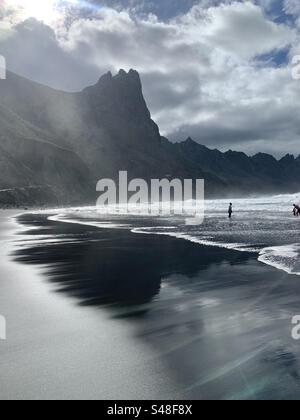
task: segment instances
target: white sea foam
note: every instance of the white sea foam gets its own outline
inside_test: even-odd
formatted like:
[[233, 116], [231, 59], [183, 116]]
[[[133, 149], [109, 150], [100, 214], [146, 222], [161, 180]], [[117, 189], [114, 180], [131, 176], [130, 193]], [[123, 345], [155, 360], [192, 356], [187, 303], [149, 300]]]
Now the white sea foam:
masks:
[[[229, 249], [230, 250], [235, 250], [245, 252], [257, 252], [257, 250], [250, 248], [248, 244], [238, 243], [223, 243], [214, 241], [212, 238], [206, 237], [198, 237], [190, 235], [186, 233], [180, 232], [175, 232], [169, 231], [170, 227], [164, 228], [158, 227], [160, 228], [156, 228], [150, 227], [152, 228], [143, 227], [145, 228], [135, 228], [130, 231], [133, 233], [159, 235], [169, 236], [174, 238], [186, 240], [196, 244], [209, 246]], [[170, 229], [177, 229], [174, 227]]]
[[[60, 213], [60, 214], [48, 217], [48, 220], [53, 221], [66, 223], [73, 224], [77, 224], [79, 225], [95, 227], [101, 229], [111, 229], [128, 228], [131, 226], [129, 225], [123, 224], [119, 224], [109, 221], [95, 221], [87, 220], [87, 221], [69, 218], [66, 217], [66, 214], [62, 213]], [[84, 217], [81, 213], [79, 217]]]
[[243, 252], [255, 253], [259, 253], [258, 261], [276, 268], [292, 275], [300, 275], [300, 244], [294, 244], [281, 246], [262, 248], [251, 247], [250, 244], [236, 243], [227, 243], [217, 242], [210, 238], [202, 237], [202, 238], [190, 236], [189, 234], [166, 231], [170, 228], [160, 229], [162, 228], [135, 228], [131, 230], [134, 233], [158, 235], [164, 235], [177, 238], [178, 239], [183, 239], [197, 244], [221, 248]]
[[281, 246], [264, 248], [260, 253], [258, 260], [261, 262], [274, 267], [278, 269], [294, 275], [300, 275], [300, 244], [293, 244]]

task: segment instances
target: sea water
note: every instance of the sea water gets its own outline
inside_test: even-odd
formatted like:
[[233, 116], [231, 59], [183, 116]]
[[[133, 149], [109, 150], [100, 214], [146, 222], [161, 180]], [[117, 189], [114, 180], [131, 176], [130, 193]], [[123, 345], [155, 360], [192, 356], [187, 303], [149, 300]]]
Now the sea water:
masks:
[[[193, 226], [186, 224], [183, 216], [158, 217], [154, 218], [149, 215], [148, 208], [141, 209], [128, 215], [125, 207], [121, 206], [110, 214], [104, 214], [103, 209], [97, 209], [93, 207], [60, 210], [52, 219], [68, 222], [96, 226], [100, 228], [120, 228], [129, 229], [136, 234], [167, 235], [204, 245], [236, 250], [242, 252], [250, 252], [257, 253], [259, 261], [277, 268], [291, 274], [300, 275], [300, 218], [293, 215], [293, 203], [300, 203], [300, 192], [299, 194], [230, 200], [233, 204], [233, 217], [229, 220], [227, 212], [229, 204], [229, 200], [205, 200], [205, 218], [202, 224]], [[192, 203], [193, 207], [198, 203]]]

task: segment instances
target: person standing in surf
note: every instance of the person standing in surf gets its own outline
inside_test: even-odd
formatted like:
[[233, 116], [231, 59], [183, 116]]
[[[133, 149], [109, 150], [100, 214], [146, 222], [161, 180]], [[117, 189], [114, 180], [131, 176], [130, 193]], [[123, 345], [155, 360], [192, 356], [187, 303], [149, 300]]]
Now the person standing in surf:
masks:
[[232, 217], [233, 211], [233, 205], [234, 204], [230, 203], [228, 211], [229, 219], [233, 218]]
[[293, 207], [293, 212], [294, 216], [298, 216], [299, 218], [300, 214], [300, 209], [299, 205], [294, 204]]

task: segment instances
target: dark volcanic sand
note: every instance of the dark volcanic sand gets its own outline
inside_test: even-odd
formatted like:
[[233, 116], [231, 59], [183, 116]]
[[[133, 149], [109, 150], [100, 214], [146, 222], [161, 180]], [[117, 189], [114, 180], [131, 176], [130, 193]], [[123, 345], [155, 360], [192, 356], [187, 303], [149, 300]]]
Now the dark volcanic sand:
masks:
[[[55, 315], [55, 320], [63, 325], [61, 334], [44, 331], [45, 340], [51, 337], [49, 347], [41, 340], [40, 331], [44, 326], [37, 323], [28, 346], [32, 345], [36, 352], [35, 357], [21, 373], [7, 365], [12, 362], [5, 352], [7, 374], [1, 380], [0, 397], [39, 398], [95, 398], [252, 399], [271, 399], [300, 398], [300, 343], [291, 339], [291, 318], [300, 312], [300, 279], [259, 263], [256, 255], [203, 246], [165, 236], [134, 234], [124, 229], [107, 229], [48, 221], [46, 215], [27, 215], [19, 218], [19, 222], [29, 230], [22, 233], [14, 257], [16, 261], [43, 268], [43, 275], [56, 293], [44, 292], [45, 296], [58, 296], [60, 309]], [[75, 331], [69, 311], [75, 311], [79, 328]], [[24, 279], [29, 289], [31, 280], [28, 276]], [[30, 370], [35, 370], [34, 359], [38, 365], [35, 376]], [[77, 333], [79, 344], [74, 345]], [[8, 378], [9, 374], [15, 375], [16, 379]], [[48, 301], [47, 312], [52, 311]], [[45, 377], [39, 377], [44, 368]], [[55, 384], [57, 370], [59, 383]], [[47, 326], [49, 312], [45, 316]], [[44, 354], [39, 348], [44, 345]], [[62, 307], [67, 304], [66, 313]], [[12, 351], [17, 351], [12, 343]]]

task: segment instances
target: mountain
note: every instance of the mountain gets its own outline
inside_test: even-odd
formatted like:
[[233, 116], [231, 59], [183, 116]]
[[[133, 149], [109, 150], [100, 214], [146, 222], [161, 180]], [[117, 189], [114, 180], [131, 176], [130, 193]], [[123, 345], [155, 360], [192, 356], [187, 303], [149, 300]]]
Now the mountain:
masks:
[[261, 194], [282, 193], [290, 193], [299, 192], [300, 188], [300, 155], [297, 159], [292, 155], [288, 155], [280, 160], [276, 160], [273, 156], [266, 154], [260, 153], [250, 157], [243, 153], [230, 150], [224, 153], [217, 150], [212, 150], [188, 138], [185, 142], [175, 144], [178, 155], [189, 163], [194, 165], [198, 165], [201, 170], [208, 174], [212, 174], [225, 184], [224, 190], [220, 192], [219, 196], [245, 196]]
[[143, 96], [141, 81], [138, 73], [132, 69], [127, 73], [122, 70], [114, 77], [110, 72], [101, 77], [97, 83], [77, 93], [57, 91], [8, 72], [6, 80], [0, 80], [0, 168], [1, 172], [0, 187], [0, 205], [53, 205], [94, 203], [96, 199], [95, 185], [100, 178], [118, 178], [119, 170], [127, 170], [131, 179], [137, 177], [149, 180], [153, 178], [205, 178], [207, 196], [226, 196], [273, 192], [297, 192], [300, 178], [300, 159], [289, 155], [279, 161], [271, 156], [260, 154], [250, 158], [245, 154], [230, 151], [226, 153], [209, 149], [190, 139], [178, 144], [173, 144], [161, 136], [158, 127], [152, 119]]
[[81, 182], [88, 179], [89, 173], [86, 167], [74, 152], [67, 148], [57, 145], [54, 140], [49, 134], [25, 121], [12, 111], [0, 105], [0, 170], [1, 174], [0, 185], [0, 205], [41, 205], [46, 204], [57, 205], [65, 201], [65, 195], [68, 190], [68, 203], [75, 202], [84, 198], [86, 199], [89, 194], [86, 182]]

